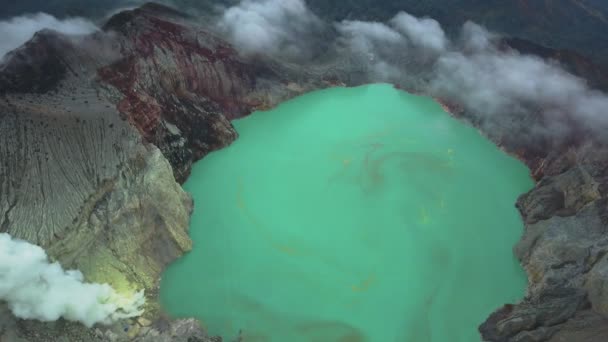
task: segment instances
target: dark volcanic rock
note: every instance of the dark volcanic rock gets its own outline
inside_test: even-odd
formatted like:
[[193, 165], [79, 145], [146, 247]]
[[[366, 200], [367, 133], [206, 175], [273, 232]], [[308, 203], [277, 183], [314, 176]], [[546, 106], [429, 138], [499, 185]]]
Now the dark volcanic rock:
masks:
[[565, 49], [554, 49], [543, 46], [521, 38], [510, 37], [503, 39], [502, 43], [507, 47], [514, 49], [522, 53], [535, 55], [546, 59], [550, 59], [559, 62], [567, 70], [573, 74], [587, 80], [591, 87], [604, 90], [608, 90], [608, 69], [604, 66], [598, 64], [586, 57], [574, 51]]
[[[81, 269], [89, 281], [108, 282], [120, 291], [146, 290], [147, 298], [146, 313], [153, 320], [158, 314], [157, 291], [160, 274], [167, 265], [192, 247], [187, 233], [192, 201], [175, 180], [171, 166], [154, 145], [143, 143], [139, 131], [122, 118], [117, 109], [113, 90], [98, 82], [97, 70], [114, 62], [121, 57], [116, 40], [107, 34], [96, 34], [85, 37], [67, 37], [51, 31], [38, 34], [22, 48], [11, 54], [0, 68], [0, 231], [42, 246], [54, 260], [59, 260], [64, 267]], [[19, 321], [0, 313], [0, 340], [54, 341], [58, 340], [89, 341], [90, 332], [80, 325], [47, 324]]]
[[[236, 139], [236, 133], [228, 120], [246, 115], [256, 110], [270, 107], [313, 86], [297, 89], [288, 87], [289, 75], [287, 70], [276, 65], [263, 64], [255, 60], [245, 60], [228, 44], [207, 31], [195, 27], [182, 21], [183, 17], [173, 10], [157, 5], [149, 4], [137, 9], [118, 14], [105, 25], [105, 30], [118, 32], [123, 58], [99, 70], [100, 79], [118, 90], [123, 95], [116, 107], [140, 132], [146, 140], [158, 146], [174, 167], [177, 180], [184, 181], [188, 174], [192, 161], [201, 158], [209, 152], [226, 146]], [[308, 77], [307, 82], [312, 84], [316, 81], [314, 77]]]
[[519, 306], [507, 305], [492, 314], [486, 323], [480, 327], [480, 331], [486, 340], [499, 342], [508, 341], [540, 341], [545, 340], [557, 330], [554, 326], [565, 322], [570, 318], [581, 308], [585, 308], [585, 295], [583, 291], [570, 288], [555, 288], [550, 291], [546, 291], [543, 296]]
[[[10, 54], [0, 67], [0, 231], [42, 246], [52, 258], [66, 267], [80, 269], [88, 281], [109, 283], [121, 292], [146, 289], [146, 317], [155, 322], [162, 322], [158, 301], [158, 284], [162, 269], [192, 247], [187, 232], [193, 202], [176, 181], [185, 179], [193, 162], [211, 151], [225, 146], [237, 138], [229, 119], [243, 116], [256, 109], [268, 108], [285, 99], [322, 85], [316, 78], [269, 61], [242, 59], [230, 46], [194, 25], [181, 22], [184, 18], [160, 6], [148, 5], [140, 9], [119, 14], [106, 27], [119, 30], [80, 37], [68, 37], [52, 31], [40, 32], [23, 47]], [[18, 338], [34, 341], [69, 340], [89, 341], [90, 332], [78, 325], [46, 324], [15, 320], [0, 314], [0, 330], [0, 340]], [[192, 324], [165, 322], [153, 333], [144, 328], [125, 334], [111, 327], [119, 340], [164, 341], [207, 341], [203, 332]], [[101, 340], [114, 340], [102, 332]]]
[[525, 234], [513, 250], [528, 274], [529, 284], [526, 296], [522, 302], [515, 305], [507, 305], [495, 312], [480, 328], [485, 341], [515, 342], [526, 341], [608, 341], [608, 330], [605, 325], [608, 306], [606, 288], [608, 277], [608, 201], [606, 196], [608, 157], [608, 148], [591, 144], [587, 144], [554, 157], [548, 157], [544, 162], [544, 175], [533, 190], [519, 198], [517, 205], [525, 222]]
[[18, 320], [12, 317], [6, 308], [0, 305], [0, 341], [5, 342], [128, 342], [221, 342], [220, 338], [208, 336], [195, 319], [187, 319], [170, 321], [162, 318], [154, 322], [148, 322], [140, 320], [131, 320], [113, 327], [101, 329], [97, 328], [91, 329], [84, 329], [80, 324], [63, 321], [52, 323]]
[[7, 62], [0, 66], [0, 93], [5, 93], [9, 92], [18, 93], [30, 92], [37, 93], [44, 93], [54, 89], [61, 80], [65, 78], [69, 66], [61, 58], [60, 52], [62, 48], [69, 44], [65, 38], [53, 33], [52, 31], [39, 31], [32, 39], [19, 49], [12, 52], [7, 56]]

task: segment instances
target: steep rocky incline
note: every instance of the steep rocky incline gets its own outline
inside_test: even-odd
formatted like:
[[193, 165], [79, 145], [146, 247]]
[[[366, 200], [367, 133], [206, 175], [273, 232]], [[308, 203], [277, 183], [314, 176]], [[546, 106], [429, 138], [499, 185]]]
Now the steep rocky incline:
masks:
[[[193, 160], [198, 160], [211, 151], [224, 147], [236, 139], [236, 134], [228, 120], [241, 117], [256, 110], [270, 107], [307, 89], [318, 88], [319, 84], [314, 77], [306, 77], [301, 70], [293, 71], [283, 65], [244, 59], [228, 44], [207, 31], [194, 27], [181, 15], [158, 5], [148, 4], [141, 8], [120, 13], [108, 21], [103, 30], [116, 33], [123, 57], [98, 71], [101, 81], [114, 87], [119, 94], [118, 109], [148, 142], [158, 146], [174, 167], [175, 175], [179, 181], [185, 180]], [[299, 86], [295, 87], [289, 83], [298, 80]]]
[[[42, 246], [54, 260], [59, 260], [64, 267], [81, 269], [88, 281], [107, 282], [122, 293], [145, 288], [147, 297], [146, 316], [152, 323], [143, 327], [138, 322], [128, 321], [108, 330], [112, 339], [173, 340], [190, 337], [176, 333], [191, 334], [194, 341], [203, 341], [204, 333], [192, 322], [163, 320], [158, 304], [158, 285], [162, 269], [192, 247], [187, 232], [193, 202], [176, 181], [184, 181], [193, 162], [213, 150], [226, 146], [237, 137], [228, 119], [244, 116], [255, 109], [269, 107], [322, 84], [318, 79], [296, 69], [273, 62], [240, 58], [232, 47], [191, 23], [171, 9], [155, 5], [146, 5], [139, 9], [120, 13], [109, 21], [102, 32], [82, 37], [69, 37], [50, 31], [42, 31], [22, 47], [12, 52], [0, 67], [0, 231]], [[34, 341], [63, 339], [89, 341], [91, 332], [75, 324], [45, 324], [16, 320], [0, 307], [0, 340], [19, 338]], [[109, 339], [102, 330], [100, 339]]]
[[[519, 139], [517, 132], [497, 130], [482, 132], [506, 151], [520, 158], [530, 169], [536, 183], [533, 189], [519, 198], [516, 204], [524, 221], [524, 235], [514, 247], [514, 253], [527, 273], [529, 282], [525, 297], [520, 303], [504, 305], [492, 314], [479, 328], [484, 341], [499, 342], [601, 342], [608, 341], [608, 239], [608, 145], [579, 129], [573, 129], [572, 133], [559, 142], [538, 140], [531, 144], [528, 139]], [[475, 124], [475, 116], [465, 112], [457, 105], [447, 104], [454, 114]], [[525, 122], [535, 122], [535, 117], [520, 117]]]
[[[192, 247], [187, 231], [192, 200], [175, 181], [171, 166], [155, 146], [142, 144], [138, 131], [124, 121], [104, 90], [96, 84], [96, 69], [116, 56], [100, 54], [98, 50], [112, 44], [98, 35], [75, 41], [51, 32], [42, 32], [12, 56], [0, 71], [0, 231], [43, 246], [51, 257], [61, 262], [64, 267], [81, 269], [89, 281], [107, 282], [123, 293], [145, 288], [149, 297], [147, 311], [151, 319], [159, 315], [156, 300], [159, 275], [165, 266]], [[91, 333], [79, 325], [63, 323], [58, 325], [14, 320], [4, 309], [0, 309], [0, 341], [53, 341], [57, 340], [90, 341]], [[147, 330], [166, 334], [171, 331], [171, 324], [165, 324], [163, 330], [151, 327]], [[198, 336], [203, 334], [198, 327]]]
[[518, 305], [507, 305], [495, 312], [480, 328], [485, 340], [503, 342], [543, 341], [560, 342], [573, 341], [598, 342], [608, 340], [608, 212], [608, 148], [589, 142], [576, 147], [552, 153], [542, 160], [539, 172], [542, 176], [534, 189], [520, 198], [517, 203], [525, 222], [525, 234], [513, 250], [529, 276], [529, 284], [526, 298]]

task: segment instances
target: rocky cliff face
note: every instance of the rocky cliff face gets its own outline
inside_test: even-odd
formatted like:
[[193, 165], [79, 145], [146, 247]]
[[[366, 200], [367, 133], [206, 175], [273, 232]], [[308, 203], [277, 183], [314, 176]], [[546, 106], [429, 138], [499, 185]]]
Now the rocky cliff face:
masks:
[[[187, 231], [192, 204], [190, 198], [175, 181], [171, 166], [155, 146], [141, 143], [141, 138], [136, 129], [120, 118], [109, 93], [97, 84], [95, 70], [110, 57], [74, 47], [81, 43], [104, 46], [97, 36], [86, 42], [74, 42], [50, 32], [42, 32], [14, 55], [9, 63], [3, 66], [0, 83], [0, 231], [42, 246], [66, 267], [82, 269], [89, 281], [107, 282], [120, 291], [147, 290], [151, 299], [148, 309], [151, 316], [158, 312], [154, 299], [160, 273], [164, 267], [191, 247]], [[27, 322], [15, 322], [16, 331], [0, 326], [0, 340], [11, 341], [20, 337], [35, 341], [50, 341], [59, 327]], [[73, 326], [75, 336], [88, 336], [79, 326]], [[7, 326], [11, 321], [5, 313], [0, 313], [0, 320]]]
[[[110, 19], [103, 32], [84, 37], [67, 37], [51, 31], [40, 32], [22, 48], [13, 52], [0, 68], [0, 231], [41, 246], [65, 267], [81, 269], [88, 281], [109, 283], [121, 293], [145, 288], [147, 296], [146, 316], [152, 322], [144, 327], [136, 322], [124, 322], [125, 328], [111, 327], [109, 335], [97, 334], [67, 323], [51, 324], [17, 321], [3, 310], [0, 314], [0, 340], [18, 340], [47, 341], [65, 339], [72, 341], [100, 339], [178, 340], [189, 334], [203, 342], [204, 334], [192, 321], [172, 322], [162, 319], [157, 300], [160, 275], [166, 266], [192, 247], [187, 232], [193, 202], [176, 181], [185, 181], [193, 161], [236, 140], [236, 134], [229, 121], [319, 86], [318, 80], [273, 63], [243, 59], [226, 43], [190, 23], [171, 9], [147, 4], [139, 9], [124, 12]], [[295, 86], [299, 76], [308, 83]]]
[[524, 39], [511, 37], [503, 39], [502, 46], [514, 49], [522, 53], [534, 55], [547, 59], [556, 61], [561, 64], [564, 68], [573, 74], [585, 79], [593, 88], [604, 90], [608, 90], [608, 68], [604, 65], [598, 64], [586, 57], [575, 51], [566, 49], [552, 49]]
[[[479, 328], [484, 341], [499, 342], [599, 342], [608, 340], [608, 318], [606, 308], [608, 277], [608, 159], [608, 146], [594, 138], [575, 130], [558, 145], [540, 140], [532, 146], [520, 142], [514, 132], [495, 131], [482, 132], [503, 149], [521, 159], [530, 169], [536, 184], [533, 189], [519, 198], [516, 204], [524, 221], [524, 233], [521, 239], [514, 247], [514, 253], [527, 273], [529, 282], [525, 297], [520, 303], [505, 305], [493, 313]], [[473, 119], [457, 105], [447, 104], [448, 109], [461, 118]], [[523, 118], [528, 122], [533, 122], [535, 118]]]
[[104, 30], [116, 33], [116, 39], [121, 48], [122, 58], [98, 70], [100, 81], [113, 87], [117, 94], [117, 108], [138, 131], [146, 141], [158, 146], [173, 166], [176, 177], [179, 181], [184, 181], [188, 175], [192, 161], [200, 159], [209, 152], [226, 146], [236, 139], [237, 135], [228, 120], [241, 117], [259, 109], [267, 108], [309, 89], [319, 87], [318, 80], [313, 77], [303, 78], [302, 87], [290, 87], [289, 83], [302, 71], [293, 71], [282, 65], [241, 58], [232, 47], [209, 32], [193, 26], [183, 15], [158, 5], [149, 4], [138, 9], [122, 12], [114, 17], [104, 26]]
[[[99, 33], [85, 37], [65, 37], [50, 31], [41, 32], [0, 66], [0, 231], [42, 246], [67, 268], [79, 268], [89, 281], [108, 282], [121, 292], [145, 288], [148, 299], [145, 319], [92, 330], [62, 321], [50, 324], [16, 320], [0, 307], [0, 341], [182, 341], [210, 341], [193, 320], [172, 322], [164, 318], [157, 303], [159, 277], [164, 267], [192, 247], [186, 231], [193, 203], [178, 184], [187, 178], [192, 163], [214, 150], [229, 145], [237, 136], [229, 121], [305, 92], [343, 82], [352, 86], [366, 81], [364, 77], [346, 63], [307, 70], [259, 57], [242, 57], [228, 44], [171, 9], [148, 4], [139, 9], [123, 12], [112, 18]], [[551, 152], [544, 146], [518, 146], [516, 137], [505, 138], [506, 132], [486, 132], [489, 137], [526, 161], [538, 182], [536, 188], [521, 197], [517, 204], [526, 224], [525, 234], [514, 250], [530, 277], [529, 293], [521, 303], [500, 308], [479, 328], [487, 341], [607, 341], [608, 296], [605, 284], [608, 279], [608, 200], [608, 148], [579, 137]]]
[[486, 341], [550, 341], [554, 342], [569, 341], [604, 341], [608, 338], [606, 302], [606, 287], [608, 279], [608, 230], [608, 203], [606, 196], [608, 181], [608, 148], [590, 143], [585, 144], [548, 155], [540, 164], [542, 176], [534, 189], [520, 198], [517, 203], [525, 222], [525, 234], [513, 250], [529, 276], [529, 285], [525, 299], [517, 305], [507, 305], [495, 312], [479, 329]]

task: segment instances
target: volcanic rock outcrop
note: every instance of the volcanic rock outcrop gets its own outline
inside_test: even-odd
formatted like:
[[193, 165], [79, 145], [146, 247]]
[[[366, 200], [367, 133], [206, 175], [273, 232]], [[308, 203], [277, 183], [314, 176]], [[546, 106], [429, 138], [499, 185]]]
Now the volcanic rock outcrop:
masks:
[[107, 32], [116, 32], [116, 39], [121, 48], [122, 57], [113, 63], [98, 70], [100, 81], [115, 88], [118, 109], [146, 140], [158, 147], [173, 166], [176, 178], [182, 182], [188, 175], [192, 160], [198, 160], [209, 152], [226, 146], [236, 138], [236, 133], [228, 121], [246, 115], [257, 109], [268, 108], [285, 99], [302, 92], [306, 89], [290, 88], [288, 83], [297, 80], [298, 74], [302, 81], [312, 85], [307, 88], [314, 88], [315, 77], [308, 77], [300, 70], [293, 71], [281, 64], [241, 58], [232, 46], [207, 31], [194, 26], [182, 15], [159, 5], [149, 4], [139, 9], [123, 12], [110, 19], [104, 27]]
[[[0, 119], [0, 231], [42, 246], [54, 258], [67, 267], [81, 269], [89, 281], [108, 282], [120, 292], [130, 292], [145, 287], [153, 297], [161, 269], [192, 246], [186, 231], [193, 202], [175, 181], [171, 166], [155, 146], [141, 143], [141, 137], [136, 129], [123, 120], [104, 90], [95, 81], [96, 69], [105, 62], [103, 56], [91, 50], [74, 48], [77, 43], [105, 46], [105, 42], [95, 41], [100, 37], [87, 37], [85, 42], [75, 42], [51, 32], [42, 32], [10, 58], [9, 62], [2, 66]], [[54, 341], [59, 327], [29, 322], [14, 322], [17, 331], [10, 330], [11, 320], [6, 313], [0, 313], [0, 340]], [[80, 326], [74, 326], [76, 339], [65, 337], [69, 340], [91, 341]], [[148, 310], [153, 315], [155, 303], [151, 301]]]
[[525, 234], [513, 250], [528, 274], [529, 284], [526, 296], [522, 302], [515, 305], [506, 305], [495, 313], [479, 328], [486, 341], [550, 341], [554, 342], [569, 341], [599, 342], [608, 339], [608, 324], [606, 306], [606, 287], [608, 280], [608, 202], [606, 198], [608, 163], [608, 148], [589, 142], [576, 147], [549, 154], [539, 165], [538, 183], [534, 189], [519, 198], [517, 205], [525, 221]]
[[[358, 85], [367, 79], [348, 63], [333, 63], [334, 67], [302, 68], [259, 56], [240, 56], [232, 46], [176, 11], [150, 3], [138, 9], [122, 12], [111, 18], [100, 32], [85, 37], [67, 37], [51, 31], [40, 32], [28, 43], [10, 54], [0, 66], [0, 231], [41, 246], [66, 268], [79, 268], [89, 281], [106, 282], [123, 292], [146, 289], [147, 302], [145, 318], [91, 330], [68, 322], [43, 323], [18, 320], [0, 305], [0, 341], [212, 341], [193, 320], [171, 321], [164, 317], [158, 305], [158, 284], [162, 269], [192, 247], [187, 232], [193, 200], [179, 186], [188, 176], [192, 163], [212, 151], [229, 145], [237, 136], [229, 121], [275, 104], [304, 92], [336, 84]], [[529, 164], [538, 186], [517, 201], [527, 229], [514, 251], [531, 279], [524, 301], [499, 309], [479, 328], [485, 340], [501, 342], [548, 341], [608, 341], [608, 199], [608, 147], [581, 136], [560, 147], [516, 145], [515, 132], [485, 132], [490, 138]], [[468, 113], [456, 112], [465, 119]]]
[[[156, 299], [159, 278], [164, 267], [192, 247], [187, 232], [193, 202], [177, 183], [186, 178], [193, 161], [216, 149], [226, 146], [237, 137], [228, 119], [242, 116], [256, 109], [274, 105], [280, 101], [305, 91], [305, 87], [294, 87], [288, 82], [289, 70], [241, 59], [232, 47], [193, 25], [182, 23], [183, 17], [170, 9], [154, 5], [147, 5], [142, 8], [121, 13], [110, 20], [103, 31], [85, 37], [69, 37], [50, 31], [42, 31], [22, 47], [12, 52], [0, 67], [0, 231], [41, 246], [65, 267], [80, 269], [89, 281], [108, 283], [120, 292], [130, 292], [144, 288], [148, 297], [146, 316], [159, 323], [159, 334], [183, 329], [183, 323], [161, 323]], [[4, 311], [0, 316], [0, 340], [22, 337], [30, 340], [47, 341], [57, 333], [58, 326], [26, 322], [16, 322], [17, 331], [6, 330], [12, 320]], [[83, 331], [81, 340], [90, 341]]]

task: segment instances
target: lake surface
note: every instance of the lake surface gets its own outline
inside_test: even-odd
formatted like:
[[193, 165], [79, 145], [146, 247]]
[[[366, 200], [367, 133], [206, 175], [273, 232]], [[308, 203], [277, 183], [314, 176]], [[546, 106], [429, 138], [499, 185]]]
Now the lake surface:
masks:
[[190, 233], [195, 243], [194, 250], [167, 269], [161, 285], [161, 299], [166, 311], [177, 317], [198, 317], [211, 334], [221, 335], [229, 342], [241, 335], [242, 341], [303, 342], [480, 342], [477, 326], [501, 304], [517, 301], [523, 296], [527, 278], [512, 254], [512, 247], [522, 233], [523, 225], [514, 204], [518, 195], [533, 187], [526, 166], [498, 149], [474, 129], [452, 118], [432, 99], [405, 93], [383, 83], [354, 88], [334, 88], [311, 93], [287, 102], [272, 111], [259, 112], [233, 123], [241, 137], [230, 147], [211, 154], [195, 165], [185, 188], [194, 196], [195, 206]]

